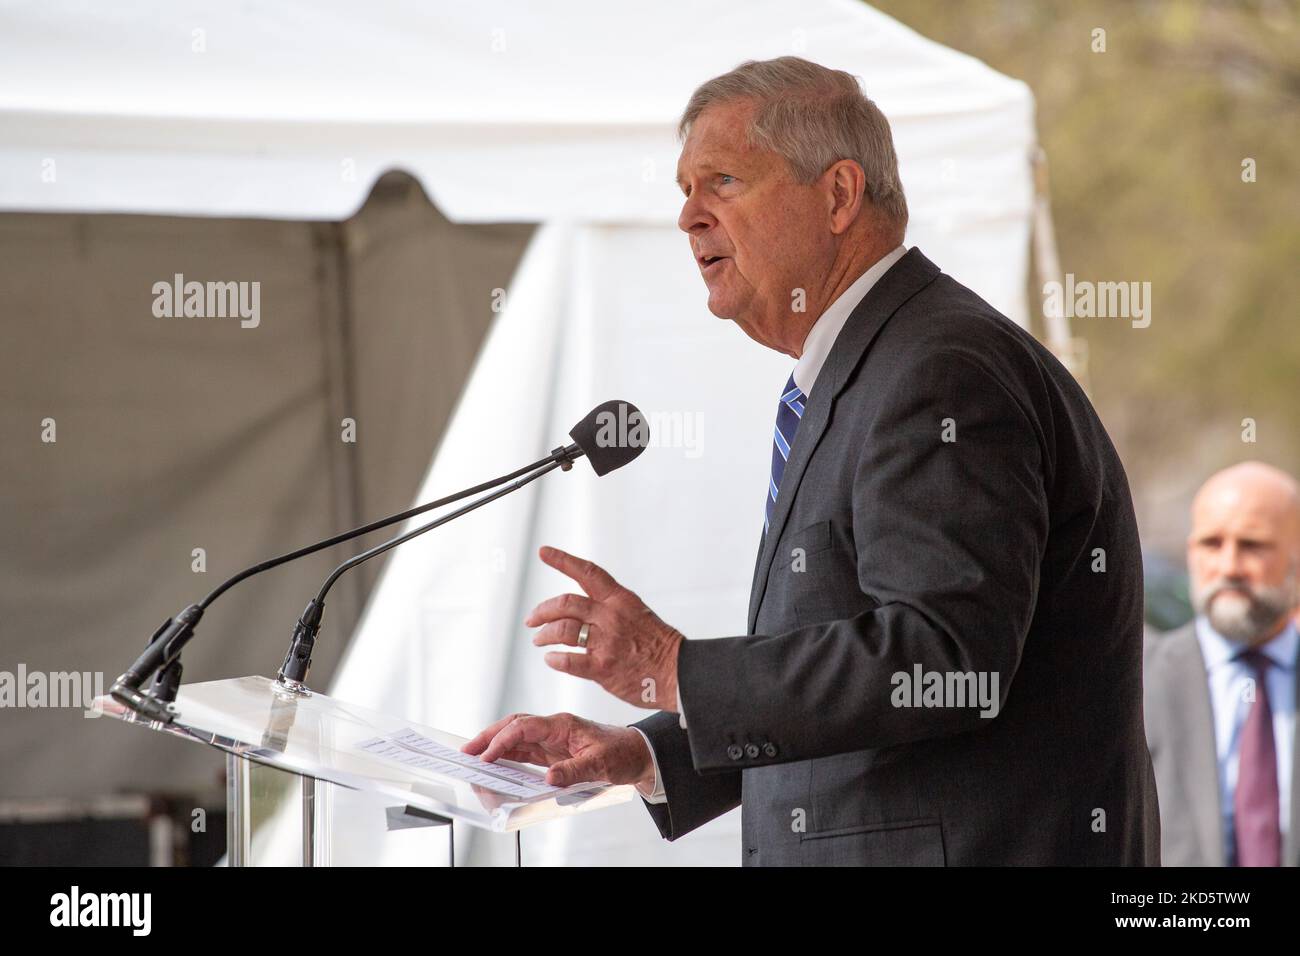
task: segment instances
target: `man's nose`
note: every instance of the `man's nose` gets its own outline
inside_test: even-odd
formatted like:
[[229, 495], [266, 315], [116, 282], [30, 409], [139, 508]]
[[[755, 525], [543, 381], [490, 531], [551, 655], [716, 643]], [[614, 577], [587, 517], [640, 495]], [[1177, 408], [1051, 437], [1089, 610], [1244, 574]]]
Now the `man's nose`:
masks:
[[703, 208], [703, 204], [693, 196], [685, 200], [678, 221], [679, 229], [691, 235], [695, 235], [711, 227], [715, 222], [712, 216]]
[[1246, 580], [1248, 576], [1245, 568], [1243, 551], [1235, 541], [1226, 541], [1220, 551], [1219, 556], [1219, 571], [1222, 576], [1236, 580]]

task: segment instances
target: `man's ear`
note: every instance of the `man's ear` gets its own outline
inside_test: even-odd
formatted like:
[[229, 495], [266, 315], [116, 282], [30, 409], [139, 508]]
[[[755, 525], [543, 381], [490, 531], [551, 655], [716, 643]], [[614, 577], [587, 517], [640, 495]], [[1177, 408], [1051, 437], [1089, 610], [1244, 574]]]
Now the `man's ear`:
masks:
[[828, 199], [828, 209], [832, 234], [841, 235], [853, 224], [861, 213], [865, 195], [865, 173], [859, 164], [851, 160], [841, 160], [828, 167], [822, 178]]

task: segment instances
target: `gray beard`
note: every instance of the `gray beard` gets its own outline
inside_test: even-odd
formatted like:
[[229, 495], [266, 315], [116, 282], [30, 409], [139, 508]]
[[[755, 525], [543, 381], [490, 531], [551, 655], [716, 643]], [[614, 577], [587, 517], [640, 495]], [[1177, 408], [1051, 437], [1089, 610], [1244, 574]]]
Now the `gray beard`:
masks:
[[1221, 579], [1204, 591], [1193, 587], [1193, 606], [1197, 614], [1205, 615], [1216, 632], [1234, 643], [1249, 646], [1256, 646], [1268, 640], [1279, 622], [1296, 607], [1296, 578], [1294, 570], [1280, 585], [1251, 589], [1243, 582], [1236, 582], [1249, 593], [1249, 597], [1236, 593], [1220, 595], [1231, 579]]

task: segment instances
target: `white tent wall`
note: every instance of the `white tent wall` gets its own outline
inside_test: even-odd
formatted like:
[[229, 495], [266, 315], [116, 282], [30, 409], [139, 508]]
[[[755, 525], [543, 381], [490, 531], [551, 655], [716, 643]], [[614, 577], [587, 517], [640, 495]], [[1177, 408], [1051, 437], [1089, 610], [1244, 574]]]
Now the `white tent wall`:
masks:
[[[132, 660], [161, 620], [202, 596], [238, 569], [409, 505], [493, 317], [493, 289], [506, 288], [533, 227], [501, 225], [453, 226], [440, 216], [409, 176], [387, 177], [356, 217], [339, 224], [115, 215], [0, 214], [0, 280], [6, 311], [0, 326], [0, 672], [99, 672], [103, 688]], [[6, 708], [0, 717], [0, 798], [85, 797], [120, 791], [219, 792], [223, 766], [219, 755], [174, 739], [83, 719], [79, 708]], [[244, 582], [212, 605], [184, 658], [188, 682], [273, 671], [284, 654], [293, 622], [330, 569], [355, 552], [353, 545], [337, 547]], [[178, 273], [192, 280], [245, 280], [260, 282], [260, 324], [241, 329], [238, 318], [158, 318], [153, 313], [153, 285]], [[315, 664], [317, 679], [328, 681], [383, 560], [359, 569], [333, 591]], [[343, 417], [356, 420], [356, 443], [342, 442]], [[206, 572], [193, 571], [193, 548], [205, 549]], [[55, 420], [55, 443], [41, 441], [45, 418]]]
[[[544, 541], [590, 555], [653, 601], [661, 614], [695, 634], [721, 635], [741, 631], [761, 513], [763, 486], [736, 477], [762, 473], [767, 451], [759, 433], [732, 423], [753, 423], [752, 408], [768, 404], [769, 383], [782, 374], [783, 357], [743, 344], [736, 329], [704, 310], [681, 235], [662, 227], [553, 226], [542, 227], [527, 253], [420, 494], [433, 498], [546, 454], [587, 409], [613, 395], [635, 401], [652, 420], [653, 445], [634, 465], [599, 480], [585, 464], [547, 477], [510, 497], [413, 542], [394, 554], [330, 691], [338, 698], [395, 713], [468, 736], [508, 709], [568, 710], [612, 722], [634, 720], [638, 713], [594, 687], [546, 670], [521, 623], [527, 609], [566, 582], [537, 564], [536, 549]], [[688, 860], [662, 845], [638, 804], [603, 812], [599, 821], [578, 820], [525, 835], [527, 862]], [[371, 856], [376, 815], [343, 822], [336, 836], [338, 860], [428, 861], [427, 844], [398, 835]], [[734, 845], [735, 826], [686, 840], [679, 847], [701, 846], [696, 862], [726, 859]], [[295, 805], [281, 825], [291, 834]]]

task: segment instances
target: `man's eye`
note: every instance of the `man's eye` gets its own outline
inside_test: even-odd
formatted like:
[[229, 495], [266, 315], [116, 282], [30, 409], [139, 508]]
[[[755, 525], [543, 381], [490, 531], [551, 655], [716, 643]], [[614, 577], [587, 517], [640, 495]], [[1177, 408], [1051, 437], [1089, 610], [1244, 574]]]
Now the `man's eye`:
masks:
[[721, 174], [719, 177], [720, 182], [723, 184], [727, 184], [728, 181], [734, 181], [736, 177], [726, 174]]

